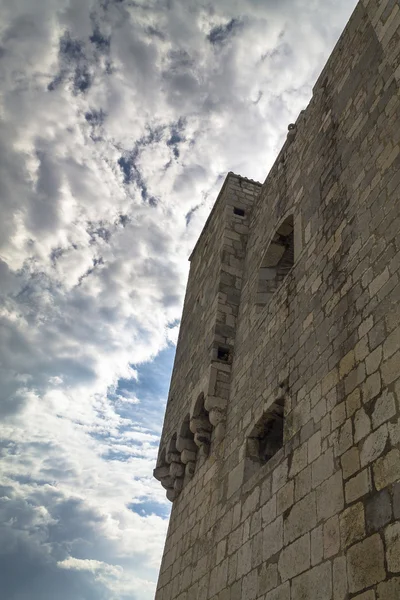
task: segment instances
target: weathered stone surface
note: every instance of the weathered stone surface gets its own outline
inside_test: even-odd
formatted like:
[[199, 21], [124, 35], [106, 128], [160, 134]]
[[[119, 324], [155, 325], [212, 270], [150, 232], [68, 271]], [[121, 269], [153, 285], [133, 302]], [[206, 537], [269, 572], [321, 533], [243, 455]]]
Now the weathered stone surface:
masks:
[[326, 521], [324, 525], [323, 537], [324, 541], [324, 559], [329, 558], [335, 555], [339, 552], [340, 548], [339, 517], [336, 515]]
[[395, 415], [396, 411], [396, 406], [394, 397], [394, 393], [389, 393], [386, 389], [380, 396], [376, 399], [372, 416], [372, 423], [374, 429], [378, 427], [390, 419]]
[[288, 546], [284, 548], [280, 554], [278, 565], [279, 572], [282, 582], [292, 578], [297, 575], [306, 570], [310, 567], [310, 535], [306, 534]]
[[274, 590], [266, 594], [265, 599], [266, 600], [290, 600], [290, 587], [289, 582], [286, 582]]
[[327, 479], [332, 475], [334, 470], [333, 453], [332, 448], [329, 448], [326, 452], [317, 458], [312, 465], [312, 487], [314, 488], [319, 486], [323, 481]]
[[392, 519], [392, 512], [391, 499], [388, 490], [383, 490], [376, 493], [366, 501], [365, 510], [366, 523], [368, 532], [371, 533], [382, 530], [385, 525]]
[[281, 549], [283, 545], [283, 522], [281, 517], [278, 517], [277, 519], [267, 526], [265, 528], [263, 531], [263, 560], [266, 561]]
[[382, 489], [391, 483], [396, 482], [400, 480], [400, 452], [396, 447], [386, 455], [377, 460], [373, 466], [375, 485], [378, 490]]
[[366, 592], [365, 592], [354, 597], [354, 600], [375, 600], [376, 598], [374, 590], [370, 590]]
[[362, 590], [375, 584], [385, 579], [384, 558], [384, 551], [382, 542], [378, 533], [352, 546], [348, 549], [347, 560], [347, 568], [349, 584], [349, 590], [353, 593]]
[[393, 508], [394, 518], [400, 520], [400, 482], [398, 482], [393, 485]]
[[347, 596], [348, 588], [347, 575], [347, 571], [346, 556], [339, 556], [334, 560], [333, 565], [333, 600], [346, 600]]
[[298, 537], [311, 530], [316, 524], [317, 518], [315, 494], [313, 492], [302, 499], [293, 506], [284, 524], [284, 530], [285, 544], [289, 543]]
[[261, 567], [259, 571], [258, 588], [258, 596], [262, 595], [268, 592], [272, 589], [277, 587], [278, 583], [278, 567], [276, 563], [268, 564], [264, 563]]
[[346, 453], [341, 456], [341, 462], [343, 474], [344, 479], [346, 479], [352, 475], [359, 470], [360, 466], [359, 452], [357, 447], [353, 445], [353, 447], [349, 449]]
[[365, 536], [365, 526], [364, 507], [362, 503], [358, 502], [343, 511], [340, 516], [340, 534], [343, 548], [346, 548]]
[[388, 570], [393, 573], [397, 573], [400, 572], [400, 522], [395, 522], [395, 523], [388, 525], [385, 530], [385, 537], [386, 555]]
[[348, 503], [352, 502], [369, 493], [372, 488], [371, 477], [368, 468], [366, 468], [348, 481], [345, 485], [345, 492], [346, 502]]
[[317, 503], [317, 510], [318, 520], [322, 519], [326, 519], [338, 513], [343, 509], [344, 502], [342, 473], [339, 471], [319, 486], [316, 491]]
[[326, 562], [318, 566], [317, 566], [293, 579], [292, 584], [292, 596], [291, 600], [308, 600], [312, 598], [314, 600], [331, 600], [332, 592], [332, 583], [331, 562]]
[[385, 423], [378, 429], [370, 434], [364, 441], [361, 448], [360, 457], [361, 466], [363, 467], [367, 464], [371, 462], [376, 460], [382, 453], [385, 447], [388, 435], [387, 427]]
[[323, 552], [324, 548], [323, 543], [323, 526], [321, 525], [311, 531], [311, 565], [314, 566], [323, 560]]
[[400, 577], [395, 577], [386, 582], [379, 584], [377, 588], [377, 600], [392, 600], [400, 598]]

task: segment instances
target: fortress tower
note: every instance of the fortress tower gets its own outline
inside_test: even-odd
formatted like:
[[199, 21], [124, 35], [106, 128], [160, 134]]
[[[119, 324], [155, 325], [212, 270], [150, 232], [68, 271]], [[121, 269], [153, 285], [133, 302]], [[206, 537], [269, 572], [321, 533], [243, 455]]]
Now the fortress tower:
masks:
[[173, 504], [155, 600], [400, 600], [400, 46], [400, 4], [394, 0], [364, 0], [359, 3], [314, 88], [309, 106], [299, 116], [263, 185], [229, 172], [193, 253], [175, 361], [155, 475]]

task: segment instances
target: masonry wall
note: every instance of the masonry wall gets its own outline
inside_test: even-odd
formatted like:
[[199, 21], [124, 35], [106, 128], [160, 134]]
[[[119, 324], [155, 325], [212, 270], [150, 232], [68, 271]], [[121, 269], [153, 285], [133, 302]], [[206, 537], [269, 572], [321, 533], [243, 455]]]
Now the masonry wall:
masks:
[[[156, 596], [156, 600], [348, 600], [393, 600], [400, 597], [400, 234], [400, 35], [400, 7], [398, 2], [360, 2], [317, 83], [309, 107], [301, 113], [259, 194], [254, 194], [242, 258], [227, 402], [222, 414], [223, 432], [213, 429], [207, 453], [199, 448], [193, 476], [184, 483], [174, 502]], [[276, 229], [289, 214], [293, 215], [295, 238], [295, 264], [268, 304], [260, 307], [256, 302], [260, 263]], [[285, 401], [284, 446], [265, 464], [248, 472], [247, 442], [256, 423], [282, 393]], [[182, 350], [204, 353], [204, 334], [194, 334], [189, 310], [182, 323], [174, 374], [186, 403], [167, 413], [162, 446], [177, 429], [192, 398], [190, 381], [180, 381]], [[210, 243], [222, 226], [212, 215], [199, 243], [210, 234]], [[193, 274], [208, 259], [198, 245], [192, 259]], [[209, 369], [209, 354], [199, 354], [198, 371]], [[187, 302], [198, 290], [198, 279], [189, 279]], [[225, 203], [231, 201], [227, 186]]]

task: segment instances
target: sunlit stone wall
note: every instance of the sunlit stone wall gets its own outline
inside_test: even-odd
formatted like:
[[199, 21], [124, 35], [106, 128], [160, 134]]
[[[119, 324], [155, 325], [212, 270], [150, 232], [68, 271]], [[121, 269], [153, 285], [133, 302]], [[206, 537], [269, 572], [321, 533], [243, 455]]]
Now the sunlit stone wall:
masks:
[[[158, 584], [156, 600], [394, 600], [400, 597], [400, 233], [400, 6], [398, 2], [365, 0], [359, 4], [315, 86], [311, 103], [290, 128], [287, 140], [263, 186], [230, 173], [191, 258], [191, 268], [174, 371], [156, 473], [174, 504]], [[268, 277], [275, 277], [271, 242], [289, 248], [281, 224], [293, 224], [293, 264], [265, 304], [258, 303], [260, 272], [268, 252]], [[271, 434], [275, 437], [272, 449], [267, 446]]]

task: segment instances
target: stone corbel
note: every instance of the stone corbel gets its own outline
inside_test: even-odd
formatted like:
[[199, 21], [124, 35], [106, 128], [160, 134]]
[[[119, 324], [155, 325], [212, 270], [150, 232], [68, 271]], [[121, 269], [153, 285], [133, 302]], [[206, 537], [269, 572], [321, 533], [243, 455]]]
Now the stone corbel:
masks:
[[211, 435], [212, 427], [210, 421], [204, 415], [199, 417], [193, 417], [190, 421], [190, 428], [194, 435], [194, 442], [198, 447], [209, 446], [211, 439]]

